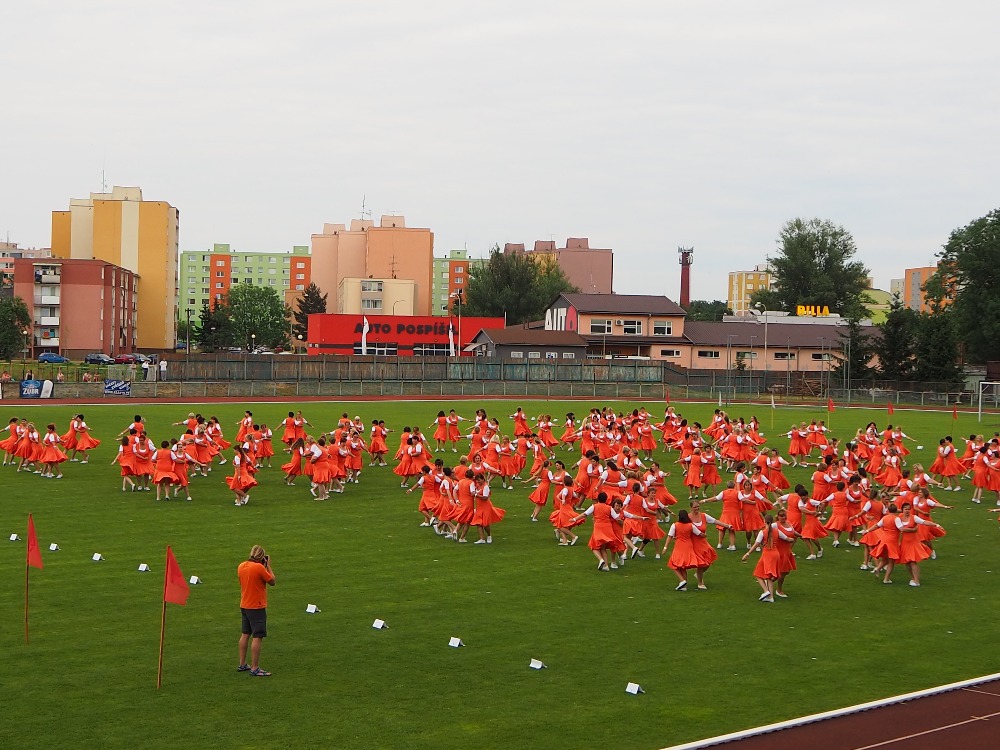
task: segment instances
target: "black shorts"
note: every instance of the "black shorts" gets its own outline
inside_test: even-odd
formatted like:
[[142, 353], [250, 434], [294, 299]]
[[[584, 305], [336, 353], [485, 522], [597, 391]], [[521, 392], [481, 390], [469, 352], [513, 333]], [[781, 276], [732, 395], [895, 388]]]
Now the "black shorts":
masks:
[[241, 608], [242, 620], [242, 633], [251, 635], [255, 638], [262, 638], [266, 637], [266, 609], [249, 609]]

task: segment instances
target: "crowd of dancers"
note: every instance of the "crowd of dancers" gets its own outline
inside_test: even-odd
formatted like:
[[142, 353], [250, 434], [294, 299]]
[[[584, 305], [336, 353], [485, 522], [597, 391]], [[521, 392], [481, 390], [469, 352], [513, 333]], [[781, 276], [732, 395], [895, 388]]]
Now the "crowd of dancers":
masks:
[[[569, 412], [559, 423], [545, 412], [530, 419], [520, 407], [501, 421], [479, 408], [470, 419], [441, 409], [424, 433], [419, 426], [403, 426], [393, 459], [402, 490], [420, 493], [421, 526], [461, 545], [475, 526], [478, 544], [493, 544], [493, 528], [507, 512], [494, 504], [493, 491], [529, 486], [530, 522], [548, 521], [558, 546], [576, 546], [582, 524], [592, 523], [588, 544], [600, 571], [612, 572], [651, 548], [677, 577], [677, 591], [687, 591], [691, 571], [697, 588], [706, 590], [705, 575], [723, 551], [734, 552], [745, 542], [744, 562], [760, 551], [754, 572], [764, 603], [785, 597], [784, 578], [796, 568], [796, 544], [805, 546], [805, 560], [822, 559], [824, 540], [832, 536], [832, 546], [864, 549], [860, 567], [890, 584], [895, 567], [907, 567], [911, 586], [920, 586], [920, 562], [936, 558], [935, 542], [947, 533], [931, 514], [951, 508], [933, 494], [960, 491], [962, 480], [972, 483], [972, 503], [993, 498], [1000, 513], [1000, 438], [969, 435], [961, 455], [950, 436], [940, 439], [933, 464], [908, 463], [910, 437], [896, 424], [881, 430], [871, 422], [844, 443], [820, 420], [794, 425], [787, 431], [787, 457], [765, 438], [755, 417], [745, 421], [716, 408], [708, 426], [686, 419], [670, 405], [659, 421], [643, 407], [626, 414], [596, 407], [581, 419]], [[140, 414], [120, 433], [113, 463], [119, 466], [123, 492], [155, 491], [157, 500], [192, 499], [191, 480], [229, 462], [232, 470], [225, 479], [237, 507], [249, 503], [259, 470], [271, 467], [276, 433], [246, 410], [229, 442], [217, 417], [193, 413], [173, 424], [179, 435], [155, 445]], [[280, 465], [287, 486], [306, 476], [310, 494], [320, 502], [360, 481], [364, 467], [388, 467], [390, 430], [382, 420], [363, 421], [344, 413], [332, 431], [319, 433], [299, 411], [290, 411], [276, 428], [288, 461]], [[99, 446], [82, 414], [76, 414], [63, 434], [50, 423], [43, 434], [30, 420], [11, 418], [0, 446], [5, 465], [46, 478], [62, 479], [64, 462], [89, 463], [90, 453]], [[688, 507], [676, 511], [678, 500], [666, 485], [673, 472], [680, 473]], [[784, 471], [808, 467], [811, 483], [792, 486]], [[718, 533], [714, 548], [710, 538], [713, 525]], [[715, 504], [718, 518], [704, 509]], [[550, 500], [554, 509], [541, 516]]]

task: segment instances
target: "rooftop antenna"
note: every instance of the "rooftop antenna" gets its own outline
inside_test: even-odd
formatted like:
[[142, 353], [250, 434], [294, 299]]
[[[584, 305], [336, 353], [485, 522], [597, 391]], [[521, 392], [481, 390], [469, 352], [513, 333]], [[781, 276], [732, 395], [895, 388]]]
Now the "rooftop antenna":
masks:
[[370, 209], [366, 209], [366, 195], [363, 195], [362, 207], [361, 208], [360, 219], [370, 218], [372, 213]]

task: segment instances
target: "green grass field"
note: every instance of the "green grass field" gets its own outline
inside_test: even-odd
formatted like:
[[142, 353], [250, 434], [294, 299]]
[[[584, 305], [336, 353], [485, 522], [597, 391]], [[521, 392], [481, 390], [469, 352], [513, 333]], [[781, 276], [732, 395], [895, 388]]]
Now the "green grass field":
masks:
[[[152, 493], [121, 493], [113, 436], [141, 412], [158, 443], [190, 409], [218, 415], [231, 438], [242, 404], [57, 407], [4, 402], [3, 422], [16, 415], [65, 428], [72, 411], [83, 411], [101, 445], [88, 466], [68, 462], [59, 482], [4, 469], [0, 475], [0, 636], [4, 657], [0, 748], [300, 748], [590, 747], [596, 744], [656, 748], [1000, 670], [990, 635], [1000, 603], [1000, 532], [995, 515], [969, 502], [970, 491], [938, 494], [955, 509], [935, 514], [949, 533], [938, 545], [939, 560], [924, 564], [922, 588], [908, 588], [903, 570], [892, 587], [859, 570], [860, 550], [827, 548], [822, 561], [800, 561], [787, 586], [789, 600], [759, 605], [751, 565], [726, 552], [707, 575], [708, 592], [675, 593], [673, 575], [650, 556], [611, 574], [599, 573], [587, 547], [557, 548], [548, 523], [530, 524], [529, 491], [496, 491], [496, 504], [509, 512], [490, 545], [455, 545], [418, 526], [418, 494], [404, 495], [390, 469], [366, 469], [361, 484], [323, 504], [313, 501], [304, 485], [284, 487], [278, 469], [266, 470], [249, 506], [235, 509], [218, 467], [210, 479], [193, 479], [194, 502], [155, 503]], [[275, 674], [263, 680], [236, 673], [239, 619], [236, 569], [254, 542], [267, 546], [278, 581], [270, 591], [269, 630], [260, 663]], [[440, 407], [470, 416], [479, 402], [303, 404], [312, 424], [331, 430], [342, 410], [391, 425], [430, 424]], [[186, 576], [200, 576], [186, 607], [168, 605], [164, 685], [154, 689], [165, 545], [171, 544]], [[897, 410], [895, 420], [925, 448], [910, 459], [929, 465], [939, 437], [954, 430], [950, 413]], [[28, 512], [34, 515], [46, 569], [31, 571], [31, 644], [23, 641], [24, 544], [5, 541], [14, 531], [24, 539]], [[734, 415], [760, 414], [767, 436], [803, 418], [826, 416], [825, 410], [778, 410], [770, 428], [771, 409], [759, 406], [730, 408]], [[831, 416], [835, 435], [846, 436], [872, 419], [883, 425], [885, 412], [841, 409]], [[524, 403], [527, 413], [586, 413], [589, 403]], [[275, 426], [289, 408], [281, 404], [253, 404], [255, 416]], [[956, 437], [997, 428], [963, 415], [954, 426]], [[707, 423], [713, 404], [676, 405], [685, 416]], [[483, 402], [492, 415], [510, 414], [512, 402]], [[628, 681], [641, 683], [645, 695], [625, 695]], [[528, 670], [530, 658], [542, 659], [548, 669]], [[450, 636], [462, 637], [466, 648], [448, 648]], [[388, 621], [388, 631], [370, 628], [376, 617]], [[669, 486], [683, 498], [678, 471]], [[793, 483], [808, 476], [800, 469], [788, 473]], [[309, 602], [323, 612], [305, 614]], [[154, 572], [136, 572], [146, 561]]]

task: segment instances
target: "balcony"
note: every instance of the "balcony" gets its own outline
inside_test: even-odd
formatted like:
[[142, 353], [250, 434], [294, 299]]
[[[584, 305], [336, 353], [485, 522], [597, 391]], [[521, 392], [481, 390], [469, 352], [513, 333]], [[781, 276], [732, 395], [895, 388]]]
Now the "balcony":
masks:
[[60, 347], [60, 339], [56, 337], [49, 338], [35, 337], [35, 346], [42, 347]]
[[34, 295], [34, 305], [60, 305], [60, 296], [56, 295]]
[[38, 321], [39, 324], [43, 326], [58, 326], [60, 323], [60, 316], [42, 316]]
[[61, 283], [61, 274], [45, 273], [36, 273], [35, 278], [35, 283], [50, 284], [57, 284]]

